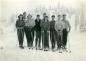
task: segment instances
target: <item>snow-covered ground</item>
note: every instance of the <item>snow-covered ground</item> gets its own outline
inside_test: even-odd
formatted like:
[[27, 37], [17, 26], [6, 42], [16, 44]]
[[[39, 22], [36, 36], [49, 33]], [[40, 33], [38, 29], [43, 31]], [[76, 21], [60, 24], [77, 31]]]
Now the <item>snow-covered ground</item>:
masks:
[[81, 33], [74, 31], [76, 32], [70, 32], [69, 37], [69, 41], [67, 47], [68, 45], [68, 50], [69, 48], [69, 42], [70, 44], [70, 48], [72, 52], [70, 53], [65, 52], [61, 53], [59, 53], [56, 51], [57, 52], [48, 51], [46, 52], [38, 50], [36, 51], [35, 49], [31, 50], [29, 50], [26, 46], [26, 41], [24, 38], [24, 43], [25, 49], [21, 49], [18, 47], [18, 43], [16, 31], [10, 31], [6, 32], [6, 33], [4, 37], [6, 38], [2, 41], [3, 43], [3, 47], [0, 48], [0, 58], [1, 60], [0, 61], [86, 61], [86, 57], [85, 59], [86, 55], [86, 36], [85, 38], [86, 34], [86, 33]]
[[[63, 4], [62, 5], [72, 9], [73, 8], [78, 11], [78, 9], [81, 7], [79, 6], [83, 7], [81, 5], [81, 0], [67, 0], [66, 1], [64, 0], [34, 0], [36, 1], [32, 0], [21, 0], [23, 1], [19, 0], [18, 1], [16, 0], [3, 0], [1, 6], [3, 6], [2, 8], [2, 12], [0, 12], [3, 15], [0, 18], [0, 61], [86, 61], [86, 31], [85, 33], [81, 33], [77, 31], [74, 30], [75, 26], [75, 20], [76, 20], [75, 18], [79, 16], [77, 15], [76, 17], [74, 16], [71, 17], [71, 20], [69, 17], [69, 21], [71, 24], [72, 29], [69, 35], [69, 40], [67, 46], [69, 50], [69, 47], [72, 52], [71, 53], [63, 52], [62, 54], [57, 52], [56, 50], [56, 52], [48, 51], [46, 52], [38, 50], [36, 52], [35, 48], [34, 50], [29, 50], [26, 46], [26, 39], [24, 39], [24, 43], [25, 49], [21, 49], [18, 47], [18, 43], [16, 31], [14, 27], [15, 27], [14, 25], [16, 21], [17, 17], [17, 15], [24, 12], [25, 11], [27, 11], [28, 12], [30, 8], [32, 12], [32, 8], [33, 9], [37, 8], [41, 6], [46, 7], [53, 7], [54, 9], [54, 5], [56, 8], [57, 6], [61, 8], [59, 4]], [[86, 1], [84, 0], [82, 0], [83, 1], [84, 5]], [[72, 11], [71, 15], [73, 13]], [[70, 12], [73, 10], [69, 11]], [[30, 11], [29, 13], [31, 13]], [[12, 19], [11, 17], [12, 15]], [[84, 11], [84, 8], [83, 9]], [[51, 11], [50, 12], [51, 14]], [[75, 11], [74, 12], [75, 14]]]

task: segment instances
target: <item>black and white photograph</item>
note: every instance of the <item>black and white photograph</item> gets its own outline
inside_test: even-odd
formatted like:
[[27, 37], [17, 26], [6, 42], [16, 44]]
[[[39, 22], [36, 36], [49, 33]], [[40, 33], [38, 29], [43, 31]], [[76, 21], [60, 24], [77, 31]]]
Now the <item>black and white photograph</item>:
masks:
[[86, 24], [86, 1], [84, 0], [0, 0], [0, 61], [86, 61]]

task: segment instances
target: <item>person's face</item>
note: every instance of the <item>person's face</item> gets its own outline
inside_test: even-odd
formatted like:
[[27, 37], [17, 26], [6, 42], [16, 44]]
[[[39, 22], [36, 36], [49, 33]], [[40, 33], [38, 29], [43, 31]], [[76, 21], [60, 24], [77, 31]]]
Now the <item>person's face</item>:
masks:
[[58, 20], [62, 19], [61, 18], [60, 14], [58, 17]]
[[40, 18], [40, 16], [37, 16], [37, 20], [41, 19]]
[[31, 19], [33, 17], [30, 15], [26, 18]]
[[54, 18], [56, 17], [52, 17], [52, 20], [56, 19]]
[[46, 16], [46, 12], [44, 15], [43, 13], [43, 17], [45, 17]]
[[26, 17], [26, 12], [25, 13], [24, 11], [23, 16]]
[[19, 19], [22, 20], [23, 16], [20, 16]]
[[63, 19], [66, 19], [66, 16], [63, 16]]
[[48, 17], [45, 17], [45, 21], [49, 20], [48, 19]]

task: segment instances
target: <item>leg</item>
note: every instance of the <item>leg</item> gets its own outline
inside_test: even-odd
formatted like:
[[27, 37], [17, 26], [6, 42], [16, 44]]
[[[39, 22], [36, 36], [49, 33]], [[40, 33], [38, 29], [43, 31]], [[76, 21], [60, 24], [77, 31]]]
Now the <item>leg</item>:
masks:
[[54, 49], [56, 44], [55, 36], [55, 30], [53, 34], [54, 34]]
[[66, 48], [67, 38], [68, 31], [67, 33], [66, 29], [64, 29], [63, 32], [63, 39], [62, 37], [63, 41], [63, 47]]
[[28, 28], [26, 28], [24, 29], [27, 40], [27, 46], [30, 47], [30, 35], [31, 37], [30, 33], [30, 29]]
[[44, 50], [46, 47], [46, 40], [47, 34], [46, 36], [46, 31], [44, 31]]
[[66, 46], [67, 42], [67, 37], [68, 33], [69, 32], [65, 31], [64, 43], [64, 46]]
[[28, 37], [29, 36], [30, 43], [30, 47], [31, 49], [33, 45], [32, 34], [30, 29], [29, 33]]
[[41, 32], [42, 42], [42, 50], [44, 47], [44, 32]]
[[39, 31], [39, 50], [41, 47], [41, 31]]
[[61, 36], [59, 31], [58, 33], [58, 42], [57, 40], [58, 49], [62, 48], [61, 47]]
[[58, 33], [55, 29], [55, 42], [57, 42], [57, 49], [58, 47]]
[[47, 31], [47, 48], [49, 48], [49, 33]]
[[35, 46], [37, 50], [38, 38], [38, 31], [36, 31], [36, 35]]
[[23, 46], [23, 42], [24, 34], [24, 30], [22, 29], [18, 29], [17, 31], [19, 43], [20, 48], [25, 48]]
[[60, 50], [62, 45], [61, 35], [60, 33], [59, 38], [59, 44]]
[[49, 47], [48, 38], [48, 32], [46, 31], [44, 31], [44, 50], [46, 50], [47, 51]]
[[50, 31], [50, 37], [52, 49], [53, 49], [53, 44], [52, 35], [52, 31]]
[[53, 50], [55, 47], [55, 38], [54, 40], [55, 35], [53, 34], [55, 34], [53, 30], [52, 32], [52, 36], [53, 46]]
[[32, 37], [32, 45], [33, 47], [34, 35], [34, 26], [31, 31]]

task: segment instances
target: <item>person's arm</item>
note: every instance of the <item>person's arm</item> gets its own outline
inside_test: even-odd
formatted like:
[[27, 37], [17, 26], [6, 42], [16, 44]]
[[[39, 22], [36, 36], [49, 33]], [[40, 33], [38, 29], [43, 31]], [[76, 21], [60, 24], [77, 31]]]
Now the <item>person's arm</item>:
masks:
[[40, 25], [42, 32], [44, 30], [43, 25], [43, 21], [42, 19]]
[[35, 25], [35, 20], [33, 18], [33, 28]]
[[42, 29], [43, 23], [41, 19], [40, 26]]
[[36, 25], [36, 19], [35, 21], [35, 27]]
[[57, 23], [55, 21], [55, 29], [57, 32]]
[[64, 27], [64, 25], [62, 21], [61, 23], [61, 33], [63, 31]]
[[18, 20], [17, 20], [15, 25], [16, 27], [17, 29], [18, 27]]
[[50, 21], [48, 24], [48, 33], [50, 30]]
[[23, 24], [22, 27], [26, 26], [25, 25], [25, 22], [23, 20]]
[[17, 29], [21, 29], [23, 28], [19, 27], [18, 23], [18, 19], [16, 22], [16, 27]]
[[35, 25], [34, 26], [35, 31], [36, 29], [36, 20], [34, 20]]
[[71, 26], [69, 22], [68, 23], [69, 31], [67, 32], [70, 32], [71, 28]]

